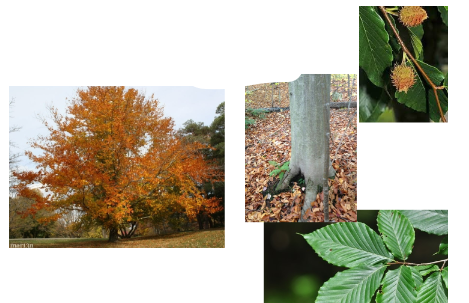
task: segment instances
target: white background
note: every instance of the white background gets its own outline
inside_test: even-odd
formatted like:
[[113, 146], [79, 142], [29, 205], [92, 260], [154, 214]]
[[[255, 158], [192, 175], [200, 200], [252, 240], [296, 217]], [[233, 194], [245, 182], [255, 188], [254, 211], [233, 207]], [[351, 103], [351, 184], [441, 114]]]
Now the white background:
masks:
[[[244, 157], [244, 85], [259, 83], [294, 80], [302, 73], [358, 73], [358, 9], [359, 1], [310, 1], [252, 1], [81, 1], [20, 1], [0, 5], [1, 55], [2, 142], [3, 199], [2, 210], [2, 296], [19, 301], [47, 300], [53, 302], [111, 301], [120, 302], [151, 300], [163, 302], [263, 302], [263, 224], [244, 223], [243, 161]], [[226, 90], [226, 249], [45, 249], [41, 250], [7, 249], [6, 199], [8, 86], [24, 86], [99, 85], [131, 85], [150, 86], [175, 85]], [[451, 254], [450, 297], [456, 299], [465, 295], [461, 270], [467, 269], [466, 247], [468, 214], [467, 181], [467, 129], [468, 99], [465, 90], [468, 86], [465, 29], [467, 6], [453, 0], [450, 4], [451, 35], [449, 43], [450, 70], [452, 81], [448, 124], [358, 124], [358, 209], [450, 209]], [[426, 1], [425, 5], [438, 5], [437, 1]]]

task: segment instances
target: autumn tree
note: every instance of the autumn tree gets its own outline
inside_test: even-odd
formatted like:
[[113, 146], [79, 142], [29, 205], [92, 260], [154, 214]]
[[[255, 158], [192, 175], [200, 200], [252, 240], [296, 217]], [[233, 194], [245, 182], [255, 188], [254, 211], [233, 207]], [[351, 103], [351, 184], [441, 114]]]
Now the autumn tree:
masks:
[[[147, 98], [134, 89], [127, 90], [123, 87], [90, 87], [77, 90], [77, 97], [70, 102], [65, 115], [60, 115], [55, 107], [50, 108], [53, 123], [43, 122], [50, 132], [49, 136], [40, 136], [32, 143], [32, 147], [43, 150], [43, 155], [36, 155], [29, 151], [25, 154], [37, 164], [37, 171], [15, 173], [20, 182], [17, 188], [20, 195], [36, 201], [28, 211], [33, 214], [39, 209], [50, 206], [56, 210], [56, 214], [49, 219], [56, 220], [62, 212], [68, 212], [76, 210], [83, 212], [83, 219], [92, 221], [109, 230], [109, 242], [117, 241], [122, 224], [137, 224], [139, 219], [157, 213], [166, 208], [168, 204], [180, 200], [187, 200], [194, 183], [202, 182], [207, 173], [204, 157], [199, 153], [200, 144], [180, 140], [173, 129], [174, 123], [172, 119], [163, 117], [163, 109], [154, 97]], [[36, 195], [27, 185], [39, 182], [47, 194], [43, 197]]]
[[329, 161], [329, 177], [333, 177], [335, 172], [330, 163], [329, 154], [325, 153], [326, 144], [330, 144], [326, 139], [326, 132], [329, 122], [329, 117], [325, 114], [325, 105], [329, 102], [330, 94], [330, 75], [301, 75], [298, 79], [289, 83], [290, 103], [291, 135], [291, 158], [288, 170], [277, 186], [277, 190], [282, 190], [287, 188], [293, 178], [300, 174], [304, 175], [305, 184], [306, 186], [305, 199], [300, 220], [302, 222], [306, 211], [311, 208], [311, 204], [316, 198], [317, 194], [323, 186], [324, 166], [325, 161]]

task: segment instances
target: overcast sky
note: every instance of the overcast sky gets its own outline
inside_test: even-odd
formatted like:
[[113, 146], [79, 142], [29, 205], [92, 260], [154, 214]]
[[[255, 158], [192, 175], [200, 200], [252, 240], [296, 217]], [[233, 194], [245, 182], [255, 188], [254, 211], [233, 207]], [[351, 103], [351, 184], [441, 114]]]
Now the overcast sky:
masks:
[[[25, 150], [32, 150], [28, 143], [30, 139], [36, 139], [40, 134], [48, 136], [48, 131], [37, 117], [39, 115], [46, 118], [50, 116], [46, 106], [52, 105], [58, 109], [61, 114], [64, 114], [67, 106], [67, 99], [70, 100], [76, 97], [76, 92], [79, 87], [65, 86], [50, 87], [40, 86], [32, 86], [28, 87], [12, 86], [9, 90], [9, 94], [10, 100], [14, 99], [14, 103], [10, 110], [9, 126], [20, 126], [22, 128], [17, 132], [10, 133], [10, 140], [16, 144], [18, 148], [12, 148], [12, 153], [19, 153], [23, 155]], [[144, 93], [147, 98], [154, 94], [154, 98], [158, 99], [164, 107], [164, 113], [166, 117], [172, 117], [175, 122], [175, 128], [178, 129], [182, 127], [183, 123], [190, 119], [198, 122], [202, 122], [206, 125], [210, 125], [216, 114], [215, 112], [217, 107], [221, 102], [225, 101], [224, 90], [220, 89], [201, 89], [193, 87], [181, 86], [164, 86], [158, 87], [144, 86], [134, 86], [139, 92]], [[26, 156], [22, 156], [19, 163], [20, 168], [34, 169], [35, 165]]]

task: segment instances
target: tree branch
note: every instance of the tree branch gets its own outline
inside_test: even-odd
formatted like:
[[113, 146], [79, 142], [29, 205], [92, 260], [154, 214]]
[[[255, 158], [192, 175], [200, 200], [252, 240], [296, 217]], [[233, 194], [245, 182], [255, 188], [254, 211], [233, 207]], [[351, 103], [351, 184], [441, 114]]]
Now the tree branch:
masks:
[[436, 99], [436, 101], [439, 111], [440, 117], [443, 122], [447, 122], [441, 107], [437, 92], [438, 89], [444, 89], [444, 86], [437, 86], [431, 81], [429, 77], [424, 71], [420, 65], [407, 48], [404, 43], [393, 24], [392, 23], [384, 6], [379, 6], [380, 9], [389, 25], [390, 26], [403, 50], [412, 61], [424, 77], [428, 84], [431, 86]]

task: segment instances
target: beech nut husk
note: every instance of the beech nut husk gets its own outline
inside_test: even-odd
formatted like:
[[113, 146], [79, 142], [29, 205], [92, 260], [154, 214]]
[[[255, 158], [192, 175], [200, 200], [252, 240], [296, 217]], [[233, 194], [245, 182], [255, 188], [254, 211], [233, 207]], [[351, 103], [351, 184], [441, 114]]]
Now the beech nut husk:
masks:
[[410, 27], [414, 27], [420, 25], [424, 20], [428, 18], [426, 11], [421, 7], [419, 6], [405, 6], [400, 10], [399, 14], [399, 18], [400, 20], [405, 26]]
[[413, 68], [404, 64], [400, 65], [395, 65], [394, 69], [392, 70], [391, 75], [392, 82], [394, 86], [398, 91], [399, 92], [403, 92], [407, 93], [408, 90], [414, 85], [415, 81], [415, 74]]

